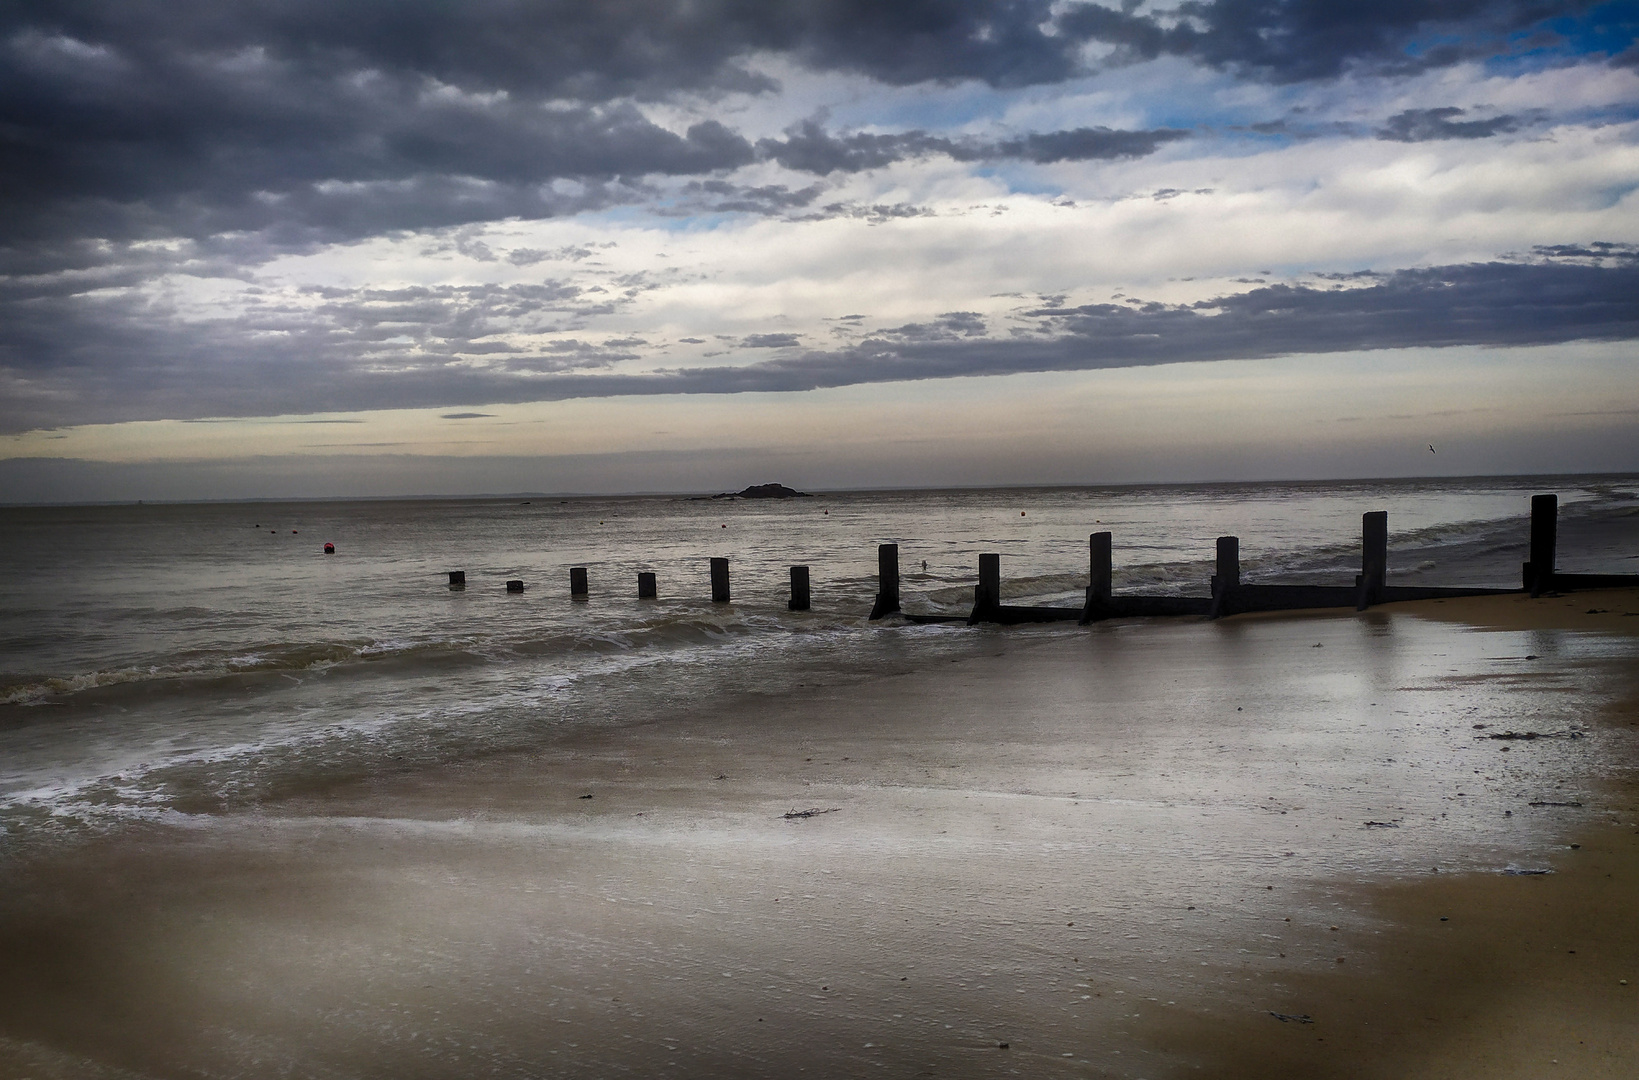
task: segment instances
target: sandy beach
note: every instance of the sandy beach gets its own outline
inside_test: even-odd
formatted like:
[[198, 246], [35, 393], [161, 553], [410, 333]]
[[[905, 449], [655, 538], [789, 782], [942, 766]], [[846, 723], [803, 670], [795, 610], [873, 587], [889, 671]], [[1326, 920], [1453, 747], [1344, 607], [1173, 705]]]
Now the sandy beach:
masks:
[[1639, 937], [1631, 914], [1639, 877], [1639, 697], [1633, 680], [1639, 594], [1426, 602], [1355, 614], [1102, 625], [1073, 635], [994, 630], [987, 655], [880, 678], [702, 703], [649, 723], [604, 722], [542, 736], [544, 749], [282, 793], [253, 807], [191, 807], [11, 862], [0, 907], [0, 1074], [11, 1077], [1005, 1076], [1628, 1077], [1639, 1059]]

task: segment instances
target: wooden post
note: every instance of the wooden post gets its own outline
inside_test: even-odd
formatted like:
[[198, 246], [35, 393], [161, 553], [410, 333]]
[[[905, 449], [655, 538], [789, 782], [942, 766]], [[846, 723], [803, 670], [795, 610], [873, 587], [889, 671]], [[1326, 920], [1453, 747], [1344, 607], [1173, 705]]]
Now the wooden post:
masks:
[[898, 544], [880, 544], [878, 549], [879, 559], [879, 590], [870, 617], [872, 621], [900, 610], [899, 575]]
[[1362, 514], [1362, 571], [1357, 583], [1359, 589], [1356, 610], [1365, 610], [1369, 605], [1381, 602], [1385, 585], [1387, 557], [1387, 511], [1375, 511]]
[[729, 562], [727, 558], [712, 557], [710, 561], [710, 571], [712, 602], [730, 603]]
[[1113, 571], [1112, 564], [1112, 535], [1109, 531], [1090, 534], [1089, 540], [1090, 562], [1090, 583], [1087, 594], [1087, 603], [1103, 605], [1110, 601], [1112, 594]]
[[448, 571], [449, 586], [453, 588], [464, 587], [466, 583], [466, 576], [464, 571], [458, 570]]
[[520, 579], [511, 579], [506, 582], [506, 591], [509, 593], [520, 593], [524, 591], [524, 582]]
[[791, 594], [787, 610], [796, 611], [810, 611], [810, 574], [808, 566], [795, 565], [790, 567], [790, 578]]
[[979, 557], [979, 580], [975, 590], [975, 604], [970, 618], [970, 622], [993, 618], [1000, 606], [1000, 570], [998, 553], [982, 553]]
[[1240, 586], [1239, 553], [1239, 542], [1236, 536], [1220, 536], [1216, 542], [1216, 573], [1211, 580], [1212, 604], [1208, 617], [1217, 618], [1227, 613], [1229, 594]]
[[1556, 568], [1557, 494], [1534, 495], [1531, 501], [1530, 560], [1525, 566], [1525, 586], [1534, 598], [1553, 588], [1553, 578]]
[[653, 599], [657, 598], [656, 576], [655, 572], [638, 572], [638, 598], [643, 599]]
[[572, 599], [585, 600], [589, 598], [587, 567], [571, 567], [570, 572], [571, 593]]

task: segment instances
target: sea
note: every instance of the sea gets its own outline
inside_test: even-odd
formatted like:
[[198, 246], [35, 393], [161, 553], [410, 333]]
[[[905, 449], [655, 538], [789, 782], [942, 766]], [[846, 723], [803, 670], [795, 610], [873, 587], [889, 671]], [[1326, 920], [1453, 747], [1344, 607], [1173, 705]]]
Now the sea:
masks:
[[[1243, 581], [1351, 584], [1358, 569], [1361, 513], [1389, 512], [1391, 583], [1517, 587], [1526, 553], [1530, 496], [1551, 490], [1560, 496], [1559, 570], [1639, 573], [1639, 476], [1625, 475], [1153, 486], [837, 492], [774, 501], [663, 495], [0, 507], [0, 834], [8, 847], [170, 814], [234, 812], [319, 786], [529, 750], [570, 726], [639, 724], [685, 706], [843, 684], [983, 654], [998, 633], [1040, 638], [1088, 633], [1072, 623], [1009, 629], [870, 620], [879, 543], [899, 544], [905, 610], [959, 616], [971, 608], [979, 553], [1001, 553], [1004, 597], [1011, 602], [1079, 607], [1088, 578], [1088, 534], [1113, 533], [1116, 591], [1205, 596], [1217, 536], [1240, 537]], [[812, 610], [787, 611], [791, 565], [811, 568]], [[709, 560], [729, 559], [732, 601], [711, 601]], [[589, 597], [571, 599], [570, 568], [587, 568]], [[658, 598], [638, 599], [637, 574], [656, 574]]]

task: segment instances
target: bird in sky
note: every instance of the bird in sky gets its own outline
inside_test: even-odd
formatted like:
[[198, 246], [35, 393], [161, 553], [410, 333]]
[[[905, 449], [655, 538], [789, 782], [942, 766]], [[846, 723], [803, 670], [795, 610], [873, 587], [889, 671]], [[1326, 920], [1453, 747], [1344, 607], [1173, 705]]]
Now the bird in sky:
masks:
[[1430, 453], [1437, 453], [1433, 445], [1429, 443], [1428, 449]]

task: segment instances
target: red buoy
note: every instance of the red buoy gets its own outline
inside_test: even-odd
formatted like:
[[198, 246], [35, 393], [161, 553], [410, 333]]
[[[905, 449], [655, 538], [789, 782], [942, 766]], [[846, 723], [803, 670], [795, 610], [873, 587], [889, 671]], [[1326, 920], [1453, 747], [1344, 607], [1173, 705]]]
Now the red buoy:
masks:
[[335, 554], [335, 545], [331, 542], [326, 542], [323, 546], [323, 550], [325, 554]]

